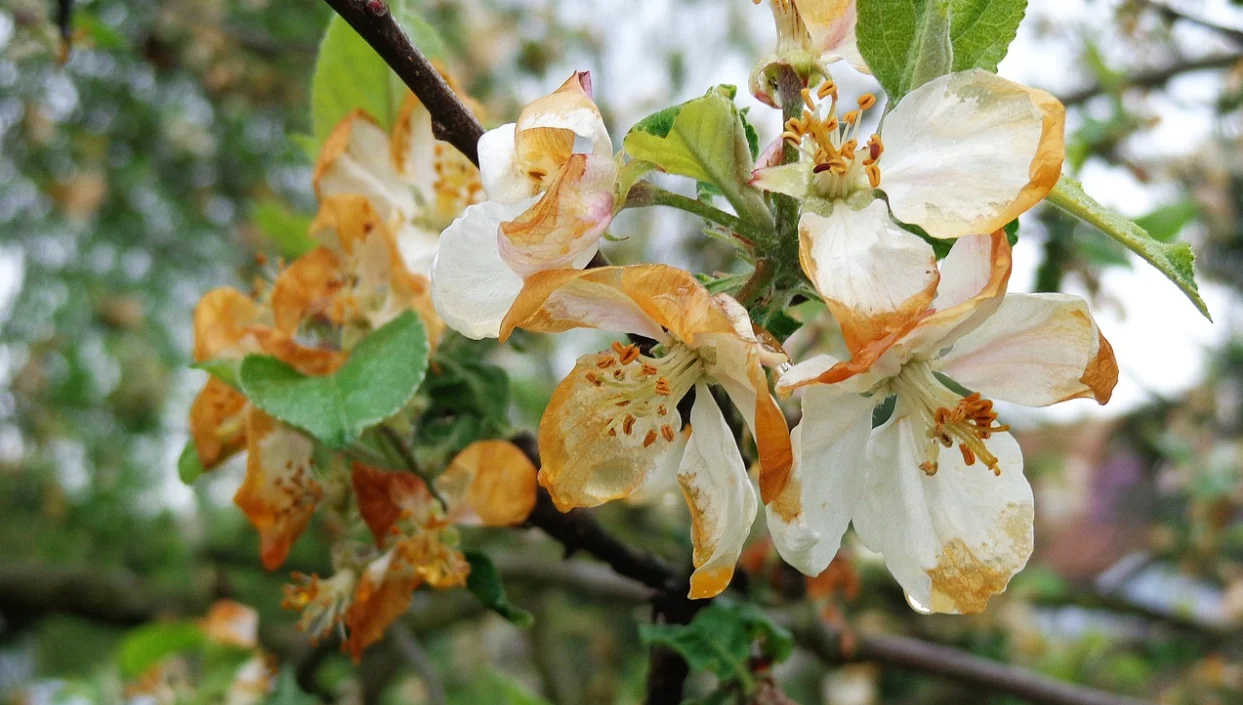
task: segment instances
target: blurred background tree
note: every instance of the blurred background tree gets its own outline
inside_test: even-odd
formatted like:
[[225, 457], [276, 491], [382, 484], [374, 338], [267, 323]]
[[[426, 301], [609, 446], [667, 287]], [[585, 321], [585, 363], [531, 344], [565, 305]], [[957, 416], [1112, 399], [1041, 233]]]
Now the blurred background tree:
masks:
[[[308, 645], [279, 607], [283, 575], [261, 571], [253, 532], [228, 501], [241, 476], [236, 466], [186, 485], [176, 475], [189, 401], [205, 375], [188, 369], [190, 310], [204, 291], [265, 273], [261, 258], [296, 250], [314, 207], [307, 150], [309, 69], [330, 13], [326, 5], [268, 0], [99, 0], [74, 3], [65, 62], [52, 1], [10, 0], [0, 11], [0, 649], [0, 698], [43, 703], [71, 695], [112, 703], [135, 674], [126, 669], [164, 656], [137, 627], [204, 613], [215, 598], [230, 597], [259, 608], [261, 642], [290, 669], [275, 697], [281, 702], [613, 703], [642, 701], [647, 658], [625, 601], [636, 597], [605, 576], [574, 574], [555, 587], [556, 548], [519, 533], [488, 535], [517, 600], [538, 618], [529, 632], [483, 614], [467, 595], [420, 596], [407, 625], [354, 666], [329, 645]], [[789, 602], [810, 593], [831, 625], [913, 635], [1075, 682], [1170, 703], [1243, 703], [1243, 342], [1237, 337], [1238, 299], [1243, 286], [1243, 12], [1225, 1], [1064, 0], [1035, 4], [1001, 73], [1056, 92], [1071, 109], [1068, 163], [1104, 202], [1142, 220], [1155, 237], [1194, 243], [1217, 324], [1209, 330], [1171, 286], [1150, 277], [1111, 241], [1047, 208], [1023, 223], [1014, 288], [1084, 292], [1113, 317], [1103, 321], [1125, 370], [1121, 410], [1021, 417], [1024, 444], [1041, 508], [1036, 557], [1025, 573], [978, 618], [932, 618], [915, 615], [874, 558], [855, 551], [809, 586], [780, 567], [761, 537], [744, 558], [755, 590]], [[742, 83], [773, 32], [767, 12], [741, 0], [662, 0], [643, 3], [540, 0], [425, 0], [422, 14], [443, 39], [450, 68], [498, 123], [578, 67], [592, 69], [602, 109], [616, 136], [643, 115], [720, 83]], [[940, 678], [872, 665], [844, 665], [799, 654], [777, 674], [792, 699], [808, 704], [1015, 702]], [[713, 270], [728, 261], [678, 213], [626, 213], [613, 230], [630, 238], [609, 248]], [[574, 351], [527, 338], [547, 353], [544, 367], [498, 350], [495, 357], [511, 373], [515, 421], [531, 426]], [[687, 550], [676, 505], [644, 510], [610, 507], [598, 514], [620, 535], [672, 556]], [[327, 551], [314, 529], [295, 547], [291, 568], [320, 568]], [[202, 702], [220, 701], [219, 685], [197, 690]], [[775, 138], [775, 124], [760, 124], [761, 138]]]

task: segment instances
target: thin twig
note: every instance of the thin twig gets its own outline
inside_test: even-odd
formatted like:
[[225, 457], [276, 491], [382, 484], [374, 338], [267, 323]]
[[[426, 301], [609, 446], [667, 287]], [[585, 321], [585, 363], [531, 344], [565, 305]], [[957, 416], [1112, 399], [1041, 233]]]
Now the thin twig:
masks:
[[419, 99], [431, 114], [433, 122], [433, 133], [438, 139], [450, 143], [478, 166], [477, 144], [484, 131], [480, 124], [424, 55], [414, 46], [393, 17], [387, 4], [381, 0], [325, 0], [386, 62]]
[[445, 705], [448, 701], [447, 694], [433, 663], [430, 656], [417, 640], [409, 628], [403, 623], [399, 621], [390, 626], [390, 632], [399, 650], [408, 661], [424, 684], [427, 694], [426, 702], [430, 705]]
[[830, 626], [818, 622], [808, 625], [790, 625], [799, 645], [829, 664], [848, 662], [871, 662], [951, 679], [1043, 705], [1153, 705], [1149, 702], [1060, 681], [1017, 667], [985, 659], [960, 650], [901, 636], [855, 634], [852, 647], [848, 652], [842, 648], [842, 634]]
[[397, 454], [407, 470], [422, 479], [432, 497], [437, 500], [443, 510], [448, 511], [449, 507], [447, 500], [439, 491], [434, 483], [434, 479], [426, 475], [422, 470], [409, 447], [394, 429], [382, 424], [377, 427], [380, 433], [391, 446]]
[[1191, 14], [1183, 10], [1164, 3], [1153, 0], [1145, 0], [1144, 4], [1158, 12], [1170, 18], [1187, 22], [1220, 34], [1236, 42], [1243, 42], [1243, 29], [1220, 25], [1197, 15]]
[[1121, 77], [1116, 85], [1108, 85], [1104, 83], [1098, 83], [1059, 97], [1064, 106], [1073, 106], [1081, 104], [1097, 96], [1126, 88], [1159, 88], [1172, 79], [1183, 74], [1204, 70], [1223, 69], [1237, 64], [1242, 60], [1238, 54], [1221, 54], [1195, 59], [1180, 60], [1164, 68], [1140, 72]]

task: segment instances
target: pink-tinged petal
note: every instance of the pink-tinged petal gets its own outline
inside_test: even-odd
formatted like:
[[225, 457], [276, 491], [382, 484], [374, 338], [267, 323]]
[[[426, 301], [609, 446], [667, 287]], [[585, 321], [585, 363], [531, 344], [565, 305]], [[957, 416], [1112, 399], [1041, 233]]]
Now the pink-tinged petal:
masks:
[[843, 203], [838, 203], [828, 217], [806, 212], [799, 221], [800, 259], [804, 271], [821, 294], [840, 326], [852, 358], [858, 358], [866, 347], [908, 327], [912, 321], [924, 315], [933, 298], [939, 278], [935, 255], [929, 243], [893, 224], [883, 202], [876, 199], [863, 209], [855, 210]]
[[855, 0], [794, 0], [811, 39], [813, 48], [821, 53], [823, 60], [830, 62], [841, 59], [847, 61], [856, 69], [867, 74], [871, 73], [858, 50], [856, 38], [857, 13]]
[[817, 576], [825, 569], [836, 554], [856, 503], [862, 492], [868, 467], [865, 451], [871, 428], [872, 412], [877, 400], [839, 391], [823, 384], [807, 388], [803, 401], [803, 418], [792, 434], [795, 461], [790, 479], [783, 491], [767, 505], [767, 524], [775, 546], [785, 561], [807, 575]]
[[520, 158], [524, 163], [533, 164], [549, 159], [559, 165], [563, 164], [572, 152], [576, 138], [584, 138], [590, 142], [592, 154], [611, 157], [613, 153], [611, 141], [601, 115], [592, 98], [590, 74], [586, 72], [575, 72], [552, 94], [536, 100], [524, 108], [517, 122], [517, 142]]
[[599, 241], [612, 219], [617, 166], [612, 158], [575, 154], [558, 173], [540, 200], [512, 221], [502, 223], [498, 237], [498, 244], [502, 257], [516, 273], [524, 277], [543, 270], [569, 267], [594, 255]]
[[1102, 405], [1107, 402], [1117, 381], [1118, 369], [1111, 347], [1095, 323], [1085, 301], [1077, 297], [1061, 294], [1010, 294], [1005, 297], [995, 313], [974, 330], [958, 340], [951, 351], [939, 361], [940, 369], [960, 384], [987, 397], [1033, 406], [1044, 406], [1074, 398], [1093, 398]]
[[501, 223], [512, 219], [524, 211], [533, 202], [529, 200], [508, 206], [491, 201], [468, 207], [464, 215], [442, 233], [432, 275], [432, 293], [435, 310], [449, 327], [472, 339], [498, 337], [501, 323], [523, 286], [522, 279], [502, 260], [497, 243], [497, 236]]
[[1043, 199], [1058, 181], [1064, 156], [1064, 107], [1046, 92], [1025, 87], [982, 70], [975, 69], [936, 78], [904, 96], [887, 116], [881, 133], [885, 150], [880, 160], [881, 188], [886, 193], [893, 216], [902, 222], [918, 225], [933, 237], [954, 238], [970, 234], [995, 232]]
[[859, 538], [867, 547], [883, 554], [888, 568], [906, 592], [908, 600], [918, 611], [960, 614], [982, 612], [991, 596], [1005, 590], [1012, 576], [1024, 567], [1033, 549], [1034, 502], [1031, 488], [1023, 474], [1023, 459], [1017, 443], [1007, 432], [992, 436], [987, 445], [1000, 462], [1001, 472], [998, 477], [981, 463], [966, 465], [959, 453], [945, 449], [940, 455], [940, 470], [930, 477], [919, 470], [919, 450], [927, 436], [900, 407], [893, 420], [875, 432], [869, 447], [870, 469], [862, 496], [851, 517]]
[[958, 239], [941, 266], [941, 279], [931, 313], [924, 317], [900, 345], [904, 355], [925, 359], [934, 357], [963, 335], [972, 330], [994, 313], [1004, 297], [1012, 269], [1012, 252], [1005, 233], [999, 230], [990, 236], [972, 235]]
[[262, 562], [268, 570], [275, 570], [283, 563], [292, 545], [306, 528], [322, 495], [322, 488], [313, 476], [313, 441], [251, 406], [247, 426], [247, 445], [248, 451], [246, 475], [233, 500], [259, 532]]
[[691, 413], [691, 436], [678, 471], [678, 481], [691, 512], [694, 572], [690, 580], [689, 597], [693, 599], [715, 597], [727, 587], [734, 573], [734, 568], [757, 513], [757, 500], [732, 433], [706, 385], [699, 383]]

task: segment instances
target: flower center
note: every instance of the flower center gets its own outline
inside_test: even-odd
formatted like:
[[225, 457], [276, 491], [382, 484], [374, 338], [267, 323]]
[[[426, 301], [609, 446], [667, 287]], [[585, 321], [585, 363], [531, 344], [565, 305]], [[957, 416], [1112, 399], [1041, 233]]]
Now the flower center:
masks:
[[[832, 80], [827, 80], [815, 91], [815, 100], [810, 89], [803, 89], [802, 96], [805, 106], [802, 116], [787, 120], [782, 137], [788, 143], [798, 148], [813, 165], [814, 185], [818, 192], [826, 198], [843, 199], [863, 187], [864, 173], [871, 188], [878, 188], [882, 180], [878, 162], [884, 149], [879, 134], [873, 134], [860, 152], [858, 138], [862, 114], [877, 103], [874, 94], [868, 93], [857, 98], [858, 108], [839, 115], [837, 87]], [[830, 99], [827, 112], [822, 109], [826, 98]]]
[[302, 614], [297, 624], [299, 630], [309, 634], [313, 644], [335, 627], [340, 628], [346, 611], [352, 602], [357, 578], [354, 571], [347, 569], [338, 572], [327, 580], [321, 580], [316, 574], [308, 575], [298, 572], [292, 574], [294, 584], [286, 584], [283, 589], [282, 609], [300, 610]]
[[436, 223], [446, 226], [459, 216], [466, 206], [478, 203], [483, 195], [482, 181], [478, 171], [470, 161], [454, 148], [438, 141], [435, 145], [434, 167], [435, 175], [433, 189], [436, 199], [433, 216]]
[[703, 375], [703, 364], [696, 353], [688, 346], [675, 342], [670, 345], [667, 355], [657, 358], [643, 356], [636, 345], [615, 342], [610, 349], [599, 353], [594, 370], [586, 372], [586, 379], [606, 393], [601, 403], [608, 405], [613, 412], [605, 427], [609, 436], [625, 435], [641, 439], [645, 448], [659, 441], [673, 442], [677, 436], [674, 425], [677, 403]]
[[918, 414], [925, 424], [927, 438], [920, 469], [930, 476], [937, 472], [940, 449], [957, 446], [966, 464], [970, 466], [978, 460], [999, 477], [1001, 470], [997, 457], [989, 451], [985, 443], [993, 434], [1008, 431], [1008, 425], [996, 425], [997, 417], [992, 401], [973, 393], [965, 397], [951, 390], [938, 380], [926, 362], [911, 362], [904, 366], [900, 374], [891, 381], [890, 389], [899, 395], [899, 403]]

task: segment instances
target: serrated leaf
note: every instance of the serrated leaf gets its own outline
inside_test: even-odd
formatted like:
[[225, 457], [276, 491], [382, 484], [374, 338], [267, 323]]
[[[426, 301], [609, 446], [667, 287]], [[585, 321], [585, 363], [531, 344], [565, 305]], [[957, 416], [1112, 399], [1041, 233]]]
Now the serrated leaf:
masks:
[[995, 72], [999, 63], [1006, 56], [1009, 46], [1016, 37], [1018, 28], [1025, 16], [1027, 0], [953, 0], [951, 37], [954, 51], [953, 71], [961, 71], [973, 68], [980, 68]]
[[[407, 89], [384, 61], [340, 16], [334, 15], [321, 42], [311, 82], [311, 114], [314, 137], [318, 145], [322, 145], [328, 135], [341, 119], [355, 109], [363, 109], [387, 130], [391, 128]], [[440, 58], [444, 52], [443, 45], [433, 29], [417, 15], [409, 0], [390, 3], [392, 14], [404, 28], [414, 45], [430, 58]]]
[[788, 631], [772, 622], [763, 612], [753, 605], [719, 598], [699, 612], [690, 623], [685, 625], [651, 624], [640, 626], [640, 638], [647, 646], [660, 645], [673, 649], [685, 659], [693, 671], [710, 671], [723, 681], [737, 681], [749, 690], [752, 679], [748, 666], [753, 644], [758, 642], [762, 652], [774, 661], [783, 661], [793, 651], [793, 637]]
[[767, 219], [768, 212], [760, 193], [749, 184], [754, 164], [742, 119], [736, 107], [725, 91], [718, 88], [711, 90], [704, 96], [661, 111], [637, 123], [624, 138], [625, 149], [633, 158], [650, 162], [665, 172], [689, 177], [716, 186], [742, 218]]
[[467, 587], [481, 603], [515, 625], [526, 628], [533, 624], [534, 618], [530, 613], [514, 605], [508, 600], [500, 574], [487, 553], [477, 550], [466, 550], [462, 552], [470, 565], [470, 572], [467, 578]]
[[137, 677], [154, 665], [167, 657], [180, 652], [201, 646], [206, 642], [206, 635], [197, 623], [190, 621], [177, 621], [146, 624], [130, 631], [121, 640], [117, 660], [123, 677], [130, 679]]
[[1080, 182], [1064, 174], [1048, 197], [1048, 201], [1059, 208], [1100, 230], [1154, 266], [1179, 287], [1203, 315], [1211, 321], [1211, 316], [1198, 290], [1194, 275], [1194, 255], [1188, 243], [1166, 243], [1153, 238], [1142, 227], [1099, 203], [1084, 191]]
[[1026, 0], [870, 0], [858, 4], [857, 40], [860, 52], [889, 97], [891, 106], [906, 93], [930, 79], [948, 72], [979, 68], [994, 71], [1005, 55], [1025, 14]]
[[204, 473], [205, 469], [199, 456], [196, 444], [192, 439], [187, 441], [179, 457], [177, 466], [179, 477], [183, 483], [189, 485], [194, 483], [196, 479]]
[[364, 430], [377, 424], [402, 409], [421, 384], [427, 367], [428, 343], [423, 323], [416, 313], [408, 311], [371, 334], [358, 344], [344, 365], [332, 375], [310, 378], [274, 357], [250, 355], [243, 362], [240, 376], [243, 390], [251, 402], [270, 415], [303, 430], [333, 449], [342, 449], [354, 442]]
[[295, 212], [284, 203], [273, 198], [268, 198], [258, 203], [252, 214], [252, 222], [276, 247], [282, 256], [290, 260], [295, 259], [315, 248], [316, 243], [309, 233], [312, 220], [310, 216]]

